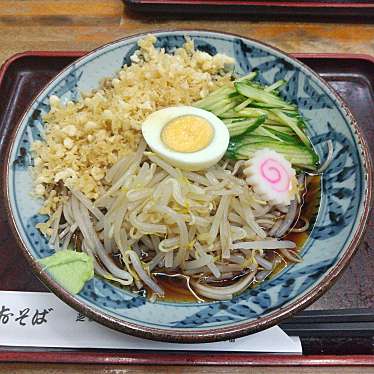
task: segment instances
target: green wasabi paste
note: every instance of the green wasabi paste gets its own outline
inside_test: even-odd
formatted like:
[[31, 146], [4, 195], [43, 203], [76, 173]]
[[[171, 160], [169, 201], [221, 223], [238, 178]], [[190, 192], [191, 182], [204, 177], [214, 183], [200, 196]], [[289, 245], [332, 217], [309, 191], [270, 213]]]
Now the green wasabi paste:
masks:
[[93, 278], [94, 274], [94, 268], [93, 259], [85, 253], [68, 250], [62, 250], [48, 257], [44, 258], [38, 261], [43, 265], [43, 270], [47, 270], [54, 279], [59, 284], [68, 291], [73, 294], [79, 293], [87, 281]]

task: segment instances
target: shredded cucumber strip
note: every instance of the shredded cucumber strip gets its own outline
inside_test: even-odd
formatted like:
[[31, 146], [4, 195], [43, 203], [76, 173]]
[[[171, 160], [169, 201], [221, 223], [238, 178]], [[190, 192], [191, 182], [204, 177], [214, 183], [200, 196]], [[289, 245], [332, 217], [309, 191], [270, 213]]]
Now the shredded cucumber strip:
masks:
[[258, 72], [252, 72], [238, 79], [228, 86], [221, 87], [203, 99], [194, 104], [198, 107], [210, 111], [220, 118], [226, 125], [230, 134], [230, 142], [227, 153], [230, 158], [248, 158], [258, 146], [271, 148], [281, 153], [296, 165], [315, 171], [319, 160], [305, 132], [306, 124], [295, 105], [287, 102], [279, 95], [278, 90], [288, 82], [280, 80], [268, 86], [263, 86], [253, 81]]

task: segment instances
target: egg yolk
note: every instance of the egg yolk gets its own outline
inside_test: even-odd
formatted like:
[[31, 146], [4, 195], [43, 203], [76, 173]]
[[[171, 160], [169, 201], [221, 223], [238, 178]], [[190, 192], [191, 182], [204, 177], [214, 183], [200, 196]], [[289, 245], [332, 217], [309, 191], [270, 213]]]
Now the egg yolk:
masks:
[[190, 115], [185, 115], [172, 120], [164, 127], [161, 133], [161, 139], [165, 145], [174, 151], [187, 153], [196, 152], [208, 146], [212, 140], [214, 132], [213, 128], [209, 122], [202, 117]]

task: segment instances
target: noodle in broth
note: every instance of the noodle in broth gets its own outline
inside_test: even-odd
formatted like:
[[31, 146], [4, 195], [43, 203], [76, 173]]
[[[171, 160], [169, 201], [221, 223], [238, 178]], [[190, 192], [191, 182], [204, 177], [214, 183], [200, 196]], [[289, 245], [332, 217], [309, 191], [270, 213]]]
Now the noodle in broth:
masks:
[[[276, 234], [290, 211], [287, 207], [271, 206], [260, 200], [241, 176], [243, 164], [239, 161], [220, 163], [202, 172], [186, 172], [173, 167], [154, 154], [146, 151], [146, 144], [142, 142], [130, 162], [118, 161], [107, 173], [108, 187], [96, 201], [91, 201], [78, 191], [66, 189], [64, 202], [57, 210], [51, 241], [57, 251], [68, 247], [77, 229], [81, 240], [80, 249], [95, 257], [95, 273], [125, 286], [131, 286], [134, 290], [147, 289], [149, 295], [165, 296], [165, 288], [170, 290], [170, 283], [183, 283], [191, 288], [181, 298], [186, 300], [190, 294], [193, 298], [223, 300], [231, 298], [251, 285], [262, 281], [290, 262], [298, 260], [297, 249], [300, 245], [295, 238], [300, 232], [279, 239]], [[300, 203], [291, 218], [291, 225], [298, 220]], [[304, 178], [299, 186], [299, 195], [303, 196], [305, 189]], [[174, 281], [166, 278], [167, 273], [175, 276]], [[297, 231], [307, 231], [305, 226]], [[278, 230], [271, 230], [278, 224]]]

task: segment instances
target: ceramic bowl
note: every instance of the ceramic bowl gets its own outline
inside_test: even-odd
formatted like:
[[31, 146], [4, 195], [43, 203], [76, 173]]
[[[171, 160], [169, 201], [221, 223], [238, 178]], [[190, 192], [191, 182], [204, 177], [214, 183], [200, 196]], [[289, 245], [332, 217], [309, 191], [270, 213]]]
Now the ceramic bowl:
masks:
[[243, 74], [258, 68], [260, 83], [267, 84], [283, 78], [288, 82], [282, 89], [281, 96], [298, 105], [301, 112], [309, 121], [308, 132], [322, 160], [326, 157], [326, 140], [330, 139], [334, 146], [334, 158], [322, 178], [321, 202], [315, 224], [302, 249], [303, 262], [288, 267], [274, 278], [263, 283], [256, 288], [250, 289], [229, 301], [202, 303], [173, 303], [160, 301], [153, 303], [143, 297], [122, 289], [98, 277], [91, 280], [78, 295], [71, 295], [52, 279], [48, 272], [42, 272], [37, 260], [53, 253], [46, 240], [34, 226], [47, 218], [37, 213], [42, 203], [30, 197], [32, 182], [29, 167], [33, 161], [29, 151], [31, 140], [39, 139], [43, 124], [41, 116], [49, 110], [49, 98], [52, 94], [60, 96], [65, 100], [75, 100], [81, 91], [86, 91], [96, 88], [104, 77], [113, 76], [124, 64], [130, 64], [130, 57], [137, 48], [137, 41], [145, 35], [131, 36], [106, 45], [86, 55], [66, 68], [45, 87], [32, 103], [16, 127], [6, 160], [5, 187], [10, 221], [23, 253], [27, 258], [35, 273], [54, 293], [69, 305], [93, 319], [114, 329], [140, 337], [173, 342], [207, 342], [243, 336], [274, 325], [310, 304], [330, 286], [345, 267], [354, 253], [363, 232], [370, 208], [372, 182], [370, 157], [358, 125], [344, 103], [319, 76], [299, 61], [263, 43], [234, 35], [205, 31], [180, 30], [156, 32], [157, 45], [169, 52], [183, 44], [186, 35], [192, 38], [197, 48], [210, 54], [219, 52], [236, 58], [236, 72]]

